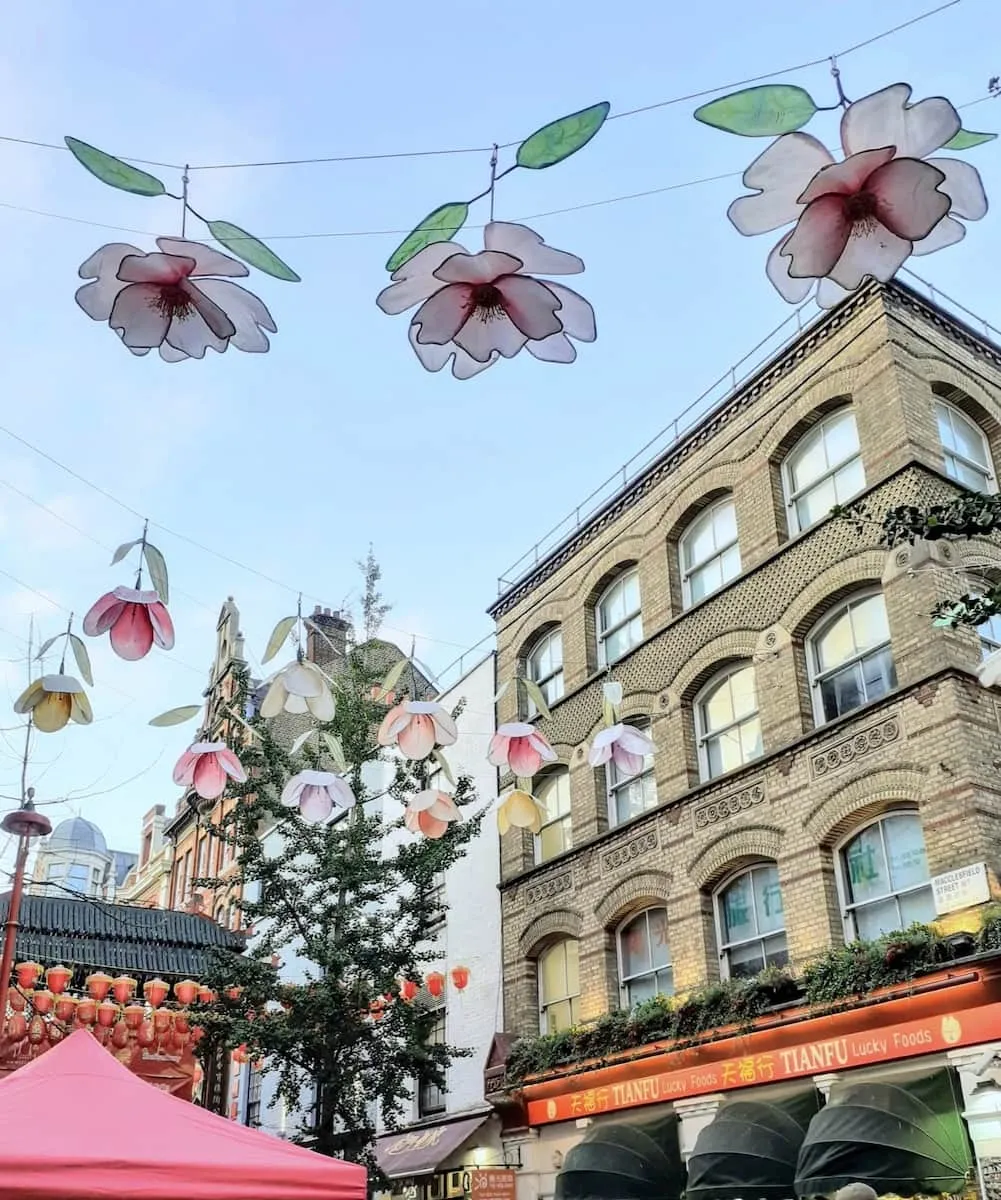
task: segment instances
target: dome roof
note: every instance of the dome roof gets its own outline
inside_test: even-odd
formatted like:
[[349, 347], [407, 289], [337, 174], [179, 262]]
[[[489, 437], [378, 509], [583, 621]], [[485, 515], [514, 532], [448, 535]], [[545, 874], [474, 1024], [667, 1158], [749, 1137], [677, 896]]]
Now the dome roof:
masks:
[[107, 854], [107, 845], [104, 835], [98, 826], [80, 817], [66, 819], [57, 825], [48, 841], [47, 848], [51, 850], [79, 850]]

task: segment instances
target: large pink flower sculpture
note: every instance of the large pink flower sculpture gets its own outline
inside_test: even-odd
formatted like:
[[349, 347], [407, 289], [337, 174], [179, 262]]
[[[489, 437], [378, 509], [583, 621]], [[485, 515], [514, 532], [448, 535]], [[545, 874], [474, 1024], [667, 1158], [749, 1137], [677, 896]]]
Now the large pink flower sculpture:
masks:
[[446, 833], [449, 823], [461, 820], [461, 814], [452, 797], [446, 793], [432, 789], [428, 789], [417, 794], [409, 800], [404, 816], [404, 824], [409, 831], [422, 834], [431, 839], [439, 839]]
[[396, 315], [420, 303], [410, 325], [410, 342], [422, 364], [430, 371], [439, 371], [453, 358], [452, 373], [458, 379], [470, 378], [502, 358], [512, 358], [524, 348], [540, 361], [573, 363], [577, 352], [569, 338], [591, 343], [596, 337], [595, 313], [587, 301], [566, 286], [534, 276], [580, 274], [585, 266], [579, 257], [547, 246], [539, 235], [522, 225], [491, 221], [484, 230], [484, 251], [473, 255], [454, 241], [429, 244], [392, 275], [393, 282], [378, 295], [377, 304], [387, 314]]
[[551, 762], [558, 758], [547, 738], [530, 723], [513, 722], [500, 725], [491, 740], [488, 751], [489, 764], [499, 767], [509, 767], [516, 776], [523, 778], [535, 776], [544, 761]]
[[165, 650], [172, 650], [175, 639], [174, 627], [166, 606], [160, 601], [158, 592], [137, 590], [122, 586], [102, 596], [87, 613], [83, 621], [83, 630], [86, 635], [96, 637], [110, 630], [110, 642], [117, 656], [129, 661], [136, 661], [146, 656], [154, 644]]
[[456, 725], [450, 714], [439, 703], [407, 700], [389, 710], [381, 724], [377, 736], [378, 743], [383, 746], [397, 745], [403, 754], [409, 759], [418, 760], [426, 758], [436, 745], [447, 746], [455, 743], [458, 735]]
[[282, 792], [280, 801], [283, 806], [298, 809], [303, 821], [309, 824], [318, 824], [328, 820], [336, 808], [347, 809], [355, 805], [356, 799], [348, 783], [336, 773], [312, 770], [303, 770], [288, 780]]
[[115, 243], [102, 246], [79, 269], [80, 278], [94, 280], [78, 289], [75, 300], [91, 319], [108, 322], [133, 354], [145, 355], [157, 347], [163, 360], [170, 362], [203, 358], [208, 348], [223, 354], [230, 344], [245, 352], [266, 352], [271, 344], [264, 331], [277, 332], [277, 326], [261, 299], [229, 280], [250, 274], [246, 265], [210, 247], [182, 239], [163, 237], [156, 239], [160, 252], [147, 253], [129, 244]]
[[180, 757], [173, 771], [174, 784], [185, 787], [191, 786], [202, 799], [213, 800], [221, 796], [226, 786], [227, 776], [239, 784], [247, 781], [247, 774], [234, 752], [223, 742], [194, 743]]
[[958, 134], [962, 123], [953, 105], [945, 98], [931, 98], [909, 105], [911, 87], [901, 82], [849, 105], [841, 119], [841, 140], [845, 158], [839, 163], [815, 137], [798, 131], [780, 136], [747, 169], [742, 182], [756, 194], [737, 198], [727, 212], [737, 231], [749, 236], [776, 230], [795, 222], [770, 253], [765, 272], [782, 297], [792, 304], [805, 300], [819, 280], [817, 300], [822, 307], [833, 307], [870, 277], [886, 283], [912, 254], [925, 255], [960, 241], [966, 228], [957, 218], [976, 221], [986, 215], [987, 201], [979, 174], [969, 163], [953, 158], [928, 158]]

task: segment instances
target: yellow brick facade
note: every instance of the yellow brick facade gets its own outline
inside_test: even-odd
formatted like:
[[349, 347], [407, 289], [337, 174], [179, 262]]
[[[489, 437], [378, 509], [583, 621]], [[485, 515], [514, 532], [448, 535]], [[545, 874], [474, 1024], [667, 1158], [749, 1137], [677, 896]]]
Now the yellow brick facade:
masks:
[[[890, 552], [879, 547], [879, 530], [827, 517], [798, 535], [790, 529], [781, 467], [788, 452], [815, 421], [849, 402], [854, 411], [866, 484], [861, 496], [876, 515], [897, 503], [925, 504], [956, 493], [946, 474], [933, 405], [938, 393], [967, 414], [987, 436], [994, 463], [1001, 463], [1001, 352], [900, 285], [868, 288], [810, 328], [593, 520], [506, 592], [496, 603], [499, 680], [525, 673], [526, 655], [547, 627], [562, 630], [565, 694], [541, 725], [569, 772], [574, 848], [538, 867], [532, 835], [512, 829], [501, 843], [506, 1028], [526, 1035], [539, 1031], [538, 954], [560, 936], [580, 939], [580, 1019], [590, 1019], [620, 1004], [615, 932], [630, 913], [665, 904], [676, 991], [719, 977], [720, 967], [713, 891], [740, 866], [762, 859], [778, 864], [790, 960], [796, 966], [845, 937], [836, 871], [837, 848], [848, 835], [885, 811], [907, 806], [921, 815], [930, 875], [983, 860], [995, 873], [1001, 862], [1001, 696], [980, 689], [974, 674], [981, 652], [977, 633], [932, 628], [929, 613], [935, 602], [969, 589], [958, 567], [1001, 568], [1001, 548], [987, 541]], [[624, 689], [623, 717], [650, 719], [658, 807], [610, 829], [605, 770], [587, 765], [587, 748], [601, 725], [602, 670], [598, 666], [594, 604], [611, 579], [632, 564], [638, 567], [644, 637], [610, 672]], [[867, 587], [884, 595], [898, 686], [881, 698], [825, 725], [815, 720], [807, 656], [810, 629], [844, 599]], [[710, 782], [700, 782], [693, 701], [712, 674], [737, 661], [754, 664], [763, 746], [761, 758]], [[734, 496], [742, 572], [720, 590], [686, 611], [683, 604], [678, 539], [699, 511], [727, 493]], [[509, 688], [498, 703], [498, 722], [519, 719], [517, 689]]]

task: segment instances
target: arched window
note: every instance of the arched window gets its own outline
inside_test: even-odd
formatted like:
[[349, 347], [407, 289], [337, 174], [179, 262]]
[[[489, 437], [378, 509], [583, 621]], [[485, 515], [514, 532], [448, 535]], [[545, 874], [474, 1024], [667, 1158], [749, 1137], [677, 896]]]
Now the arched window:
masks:
[[831, 414], [812, 427], [796, 444], [783, 462], [783, 479], [791, 533], [801, 532], [826, 516], [835, 505], [844, 503], [864, 489], [865, 480], [855, 416], [851, 407], [844, 407]]
[[890, 644], [890, 636], [884, 599], [880, 592], [856, 596], [826, 616], [808, 640], [808, 658], [816, 722], [821, 725], [886, 694], [896, 686], [897, 680]]
[[993, 492], [995, 485], [995, 477], [987, 440], [982, 430], [967, 416], [954, 406], [942, 400], [935, 400], [935, 413], [944, 457], [945, 473], [968, 489], [983, 492]]
[[580, 992], [579, 973], [579, 945], [575, 938], [564, 938], [543, 950], [538, 960], [540, 1011], [540, 1029], [543, 1034], [553, 1034], [572, 1027], [578, 1021]]
[[536, 839], [536, 863], [543, 863], [573, 847], [570, 796], [569, 771], [564, 768], [545, 775], [535, 789], [535, 794], [545, 811], [544, 823]]
[[921, 822], [917, 812], [893, 812], [857, 832], [842, 848], [839, 855], [839, 879], [845, 916], [846, 937], [872, 941], [885, 933], [901, 930], [916, 922], [929, 923], [936, 915]]
[[620, 574], [602, 594], [596, 606], [596, 620], [598, 659], [599, 666], [606, 666], [619, 660], [642, 640], [643, 634], [638, 569], [634, 567]]
[[1001, 649], [1001, 615], [994, 614], [985, 622], [975, 628], [980, 638], [982, 658], [985, 658]]
[[657, 995], [673, 995], [673, 977], [667, 933], [667, 912], [665, 907], [654, 907], [646, 910], [628, 920], [618, 931], [619, 976], [622, 1006], [628, 1008]]
[[[616, 826], [656, 806], [657, 800], [654, 754], [645, 755], [642, 771], [636, 776], [627, 776], [610, 760], [605, 769], [609, 804], [609, 825]], [[650, 725], [648, 721], [638, 720], [632, 723], [638, 729], [649, 735]]]
[[698, 696], [694, 707], [701, 779], [708, 780], [735, 769], [761, 756], [763, 749], [754, 670], [752, 664], [742, 664], [714, 677]]
[[727, 497], [703, 511], [690, 525], [680, 540], [680, 561], [684, 608], [690, 607], [720, 588], [740, 574], [741, 567], [735, 507], [732, 497]]
[[715, 896], [720, 955], [726, 974], [732, 978], [745, 978], [755, 975], [768, 966], [782, 967], [788, 963], [788, 955], [782, 896], [776, 864], [767, 862], [748, 868], [727, 883]]
[[[563, 697], [564, 690], [562, 632], [558, 627], [544, 634], [535, 643], [527, 657], [527, 675], [540, 689], [548, 706]], [[535, 705], [529, 700], [529, 718], [536, 714]]]

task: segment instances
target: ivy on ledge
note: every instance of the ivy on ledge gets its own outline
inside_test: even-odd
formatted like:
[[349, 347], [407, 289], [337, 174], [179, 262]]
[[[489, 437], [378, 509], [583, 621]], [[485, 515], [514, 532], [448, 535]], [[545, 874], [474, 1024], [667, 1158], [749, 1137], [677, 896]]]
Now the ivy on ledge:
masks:
[[612, 1011], [591, 1023], [554, 1034], [520, 1039], [512, 1046], [506, 1065], [505, 1088], [513, 1091], [530, 1076], [588, 1061], [598, 1064], [610, 1056], [659, 1042], [689, 1043], [728, 1026], [747, 1030], [755, 1019], [781, 1007], [802, 1004], [829, 1010], [849, 1005], [881, 989], [912, 981], [973, 953], [1001, 951], [1001, 904], [984, 909], [979, 934], [942, 937], [931, 927], [918, 924], [872, 941], [835, 947], [805, 967], [798, 979], [785, 969], [768, 968], [751, 979], [710, 984], [681, 998], [658, 996], [627, 1010]]

